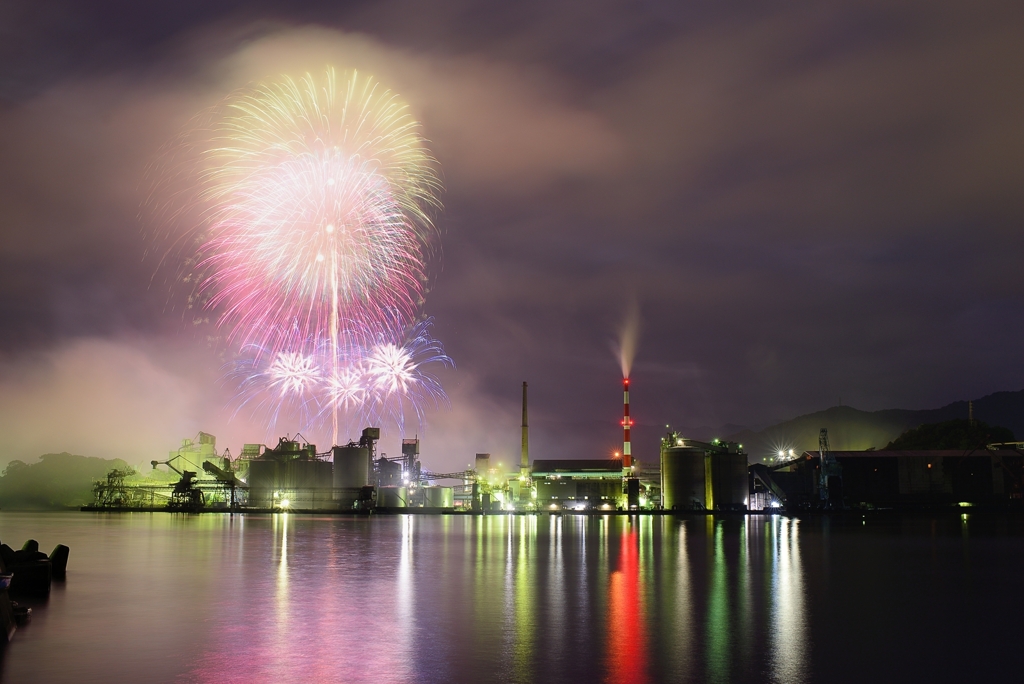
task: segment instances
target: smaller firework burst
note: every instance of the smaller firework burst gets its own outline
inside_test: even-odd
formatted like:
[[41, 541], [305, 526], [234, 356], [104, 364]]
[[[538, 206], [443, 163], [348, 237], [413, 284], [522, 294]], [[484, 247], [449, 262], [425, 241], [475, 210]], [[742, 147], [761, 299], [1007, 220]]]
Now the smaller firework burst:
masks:
[[307, 393], [321, 381], [321, 374], [313, 357], [293, 352], [282, 352], [277, 354], [267, 371], [268, 382], [270, 387], [279, 391], [282, 396]]
[[284, 413], [298, 416], [305, 430], [316, 431], [339, 414], [346, 430], [365, 424], [393, 424], [401, 430], [407, 417], [414, 416], [422, 422], [426, 407], [444, 404], [447, 400], [439, 381], [431, 371], [433, 367], [455, 366], [439, 342], [430, 336], [429, 331], [432, 321], [428, 319], [414, 327], [405, 340], [398, 343], [384, 339], [369, 347], [347, 346], [339, 368], [330, 346], [322, 343], [307, 345], [315, 350], [310, 353], [268, 351], [251, 345], [244, 358], [235, 364], [230, 375], [236, 380], [239, 408], [247, 406], [275, 420]]

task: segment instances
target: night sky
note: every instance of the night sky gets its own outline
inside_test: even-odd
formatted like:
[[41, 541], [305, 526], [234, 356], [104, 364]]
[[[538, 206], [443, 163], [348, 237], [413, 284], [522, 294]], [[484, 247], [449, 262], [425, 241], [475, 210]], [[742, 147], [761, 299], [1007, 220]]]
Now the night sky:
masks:
[[[533, 457], [607, 457], [620, 441], [621, 377], [613, 346], [631, 305], [639, 305], [642, 324], [633, 376], [632, 413], [642, 428], [634, 455], [655, 458], [659, 426], [761, 426], [842, 403], [864, 409], [926, 408], [1024, 386], [1024, 270], [1021, 266], [1024, 208], [1024, 4], [1007, 0], [970, 3], [942, 1], [730, 2], [299, 2], [182, 0], [172, 3], [0, 0], [0, 423], [5, 443], [0, 463], [56, 450], [146, 462], [201, 429], [218, 434], [220, 447], [267, 439], [246, 415], [230, 416], [217, 347], [207, 326], [192, 326], [158, 277], [144, 220], [140, 179], [158, 151], [198, 111], [253, 80], [333, 66], [369, 72], [405, 97], [420, 120], [444, 179], [441, 245], [425, 310], [457, 368], [442, 375], [452, 409], [432, 412], [420, 434], [427, 468], [461, 467], [480, 450], [512, 458], [518, 453], [520, 382], [529, 381]], [[394, 433], [382, 445], [397, 452]]]

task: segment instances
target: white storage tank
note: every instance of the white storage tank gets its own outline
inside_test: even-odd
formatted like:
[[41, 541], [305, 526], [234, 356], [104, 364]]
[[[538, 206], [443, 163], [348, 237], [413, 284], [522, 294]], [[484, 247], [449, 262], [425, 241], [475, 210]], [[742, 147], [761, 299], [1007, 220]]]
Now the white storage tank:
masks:
[[424, 508], [454, 508], [454, 491], [452, 487], [436, 486], [428, 486], [422, 488], [424, 497]]
[[387, 486], [378, 488], [377, 507], [382, 508], [404, 508], [408, 507], [408, 491], [407, 487], [401, 486]]

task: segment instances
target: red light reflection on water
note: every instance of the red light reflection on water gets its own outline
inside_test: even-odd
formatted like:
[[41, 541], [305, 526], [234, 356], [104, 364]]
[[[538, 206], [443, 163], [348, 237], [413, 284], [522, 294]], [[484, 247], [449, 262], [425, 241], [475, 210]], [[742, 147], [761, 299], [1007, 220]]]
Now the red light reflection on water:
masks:
[[608, 669], [606, 681], [614, 684], [627, 683], [636, 684], [649, 681], [647, 666], [646, 635], [644, 625], [639, 573], [639, 534], [631, 527], [621, 536], [618, 569], [611, 573], [609, 582], [608, 639], [607, 649]]

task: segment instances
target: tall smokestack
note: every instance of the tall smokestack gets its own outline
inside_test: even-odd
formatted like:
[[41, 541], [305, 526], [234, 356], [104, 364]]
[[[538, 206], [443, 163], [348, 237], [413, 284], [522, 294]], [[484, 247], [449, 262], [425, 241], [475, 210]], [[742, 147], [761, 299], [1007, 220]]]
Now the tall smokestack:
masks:
[[631, 442], [630, 433], [632, 422], [630, 417], [629, 400], [629, 377], [623, 378], [624, 396], [624, 417], [622, 423], [624, 431], [623, 438], [623, 468], [630, 468], [632, 464], [631, 459]]
[[529, 449], [528, 426], [527, 397], [527, 384], [524, 380], [523, 385], [522, 410], [522, 430], [521, 453], [521, 476], [528, 476], [529, 472]]

